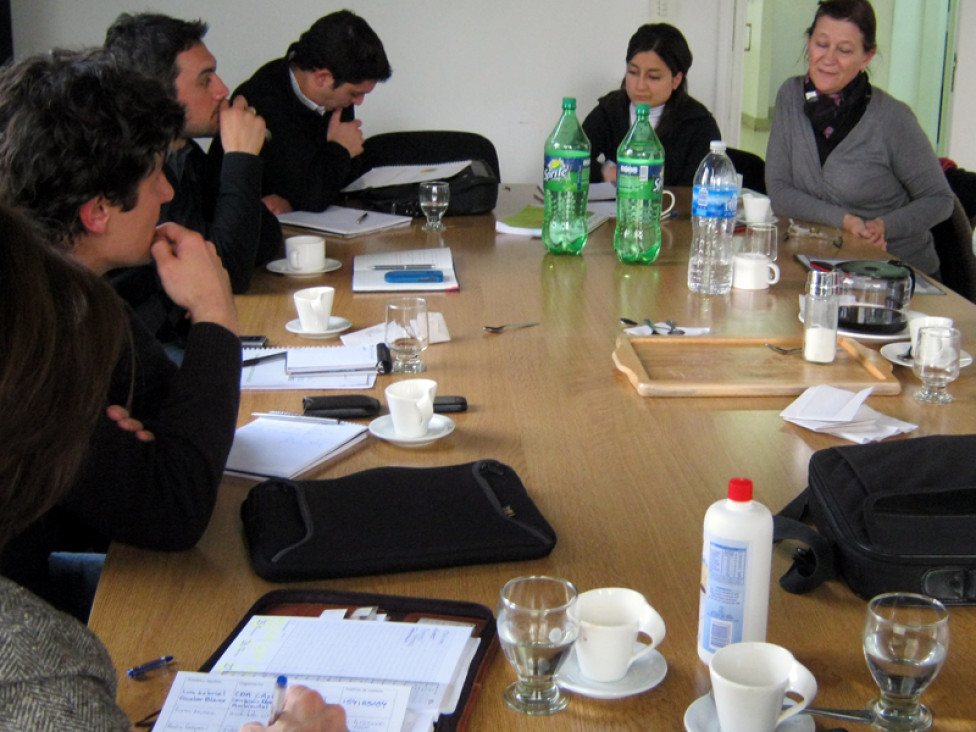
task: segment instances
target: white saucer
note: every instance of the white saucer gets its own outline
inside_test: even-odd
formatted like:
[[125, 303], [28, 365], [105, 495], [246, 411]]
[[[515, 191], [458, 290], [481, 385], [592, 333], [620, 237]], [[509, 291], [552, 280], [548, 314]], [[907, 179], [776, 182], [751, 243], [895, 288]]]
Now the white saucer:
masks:
[[737, 226], [748, 226], [749, 223], [761, 223], [774, 224], [778, 223], [779, 219], [774, 215], [769, 218], [763, 222], [750, 222], [746, 220], [744, 216], [740, 213], [741, 214], [737, 214], [735, 221]]
[[[684, 716], [684, 725], [686, 732], [720, 732], [716, 710], [713, 698], [708, 693], [696, 700], [688, 707]], [[800, 714], [792, 717], [777, 726], [776, 732], [815, 732], [815, 723], [812, 716], [805, 714]], [[791, 703], [791, 699], [786, 699], [786, 703]]]
[[349, 329], [352, 324], [348, 319], [336, 316], [331, 316], [329, 320], [329, 328], [321, 332], [308, 332], [302, 329], [300, 319], [295, 319], [286, 323], [285, 327], [288, 331], [310, 339], [324, 339], [331, 338]]
[[[880, 351], [883, 356], [892, 363], [901, 366], [909, 368], [913, 368], [913, 359], [907, 355], [911, 341], [900, 341], [893, 343], [889, 343], [883, 346]], [[967, 367], [973, 363], [973, 356], [964, 350], [960, 352], [960, 368]]]
[[[597, 699], [617, 699], [646, 692], [659, 684], [667, 674], [667, 662], [656, 649], [632, 664], [624, 678], [614, 682], [599, 682], [588, 679], [581, 673], [575, 648], [564, 663], [557, 676], [557, 682], [560, 687], [575, 693]], [[636, 643], [634, 647], [635, 652], [642, 648], [644, 644]]]
[[[881, 343], [893, 341], [904, 340], [909, 336], [910, 332], [907, 321], [913, 317], [917, 317], [914, 311], [906, 310], [906, 325], [899, 331], [894, 333], [882, 334], [873, 334], [856, 331], [852, 331], [844, 328], [838, 328], [838, 335], [854, 339], [860, 341], [877, 342]], [[801, 302], [801, 310], [797, 318], [803, 323], [804, 319]], [[802, 294], [800, 297], [802, 302]]]
[[425, 446], [452, 433], [456, 424], [448, 417], [438, 414], [434, 414], [429, 424], [428, 431], [425, 435], [415, 438], [400, 437], [393, 429], [392, 416], [386, 415], [376, 418], [368, 426], [369, 432], [375, 436], [398, 446], [411, 448]]
[[293, 270], [289, 267], [287, 259], [280, 259], [269, 262], [265, 267], [270, 271], [277, 274], [282, 274], [293, 277], [300, 278], [311, 277], [320, 274], [334, 271], [342, 267], [341, 263], [338, 260], [326, 258], [324, 267], [311, 271], [304, 271], [298, 272]]

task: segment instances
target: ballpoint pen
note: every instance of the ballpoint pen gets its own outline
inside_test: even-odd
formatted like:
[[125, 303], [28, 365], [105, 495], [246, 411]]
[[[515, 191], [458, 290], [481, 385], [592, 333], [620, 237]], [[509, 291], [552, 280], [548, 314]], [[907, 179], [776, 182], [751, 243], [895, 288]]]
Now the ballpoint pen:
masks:
[[276, 359], [283, 358], [287, 355], [287, 349], [272, 354], [264, 355], [242, 360], [242, 367], [252, 366], [257, 364]]
[[368, 216], [368, 213], [364, 213], [358, 217], [356, 221], [357, 224], [360, 224], [364, 222]]
[[268, 725], [272, 725], [276, 722], [283, 712], [287, 687], [287, 677], [283, 675], [279, 675], [276, 680]]
[[130, 678], [137, 679], [149, 672], [166, 666], [174, 661], [174, 655], [167, 655], [128, 669], [126, 673]]

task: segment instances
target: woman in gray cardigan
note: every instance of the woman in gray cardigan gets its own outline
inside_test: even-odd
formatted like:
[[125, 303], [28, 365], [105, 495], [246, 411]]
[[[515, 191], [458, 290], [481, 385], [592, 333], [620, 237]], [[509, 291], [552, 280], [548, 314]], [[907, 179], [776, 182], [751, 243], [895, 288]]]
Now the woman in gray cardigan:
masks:
[[829, 0], [820, 3], [812, 25], [807, 31], [808, 75], [789, 79], [779, 89], [766, 157], [766, 181], [773, 208], [780, 215], [841, 228], [927, 273], [938, 276], [939, 264], [929, 228], [949, 217], [953, 209], [952, 193], [931, 146], [909, 107], [869, 84], [866, 70], [876, 50], [875, 15], [868, 0]]

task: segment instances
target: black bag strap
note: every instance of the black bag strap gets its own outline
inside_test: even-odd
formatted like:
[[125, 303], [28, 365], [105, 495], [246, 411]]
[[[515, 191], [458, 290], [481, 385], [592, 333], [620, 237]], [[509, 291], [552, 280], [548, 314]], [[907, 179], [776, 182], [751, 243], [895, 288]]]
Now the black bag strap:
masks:
[[773, 543], [785, 540], [797, 541], [805, 545], [796, 548], [793, 554], [793, 562], [789, 570], [780, 578], [779, 583], [783, 589], [794, 594], [802, 594], [810, 591], [837, 575], [835, 553], [831, 542], [801, 520], [807, 511], [808, 489], [804, 491], [773, 517]]

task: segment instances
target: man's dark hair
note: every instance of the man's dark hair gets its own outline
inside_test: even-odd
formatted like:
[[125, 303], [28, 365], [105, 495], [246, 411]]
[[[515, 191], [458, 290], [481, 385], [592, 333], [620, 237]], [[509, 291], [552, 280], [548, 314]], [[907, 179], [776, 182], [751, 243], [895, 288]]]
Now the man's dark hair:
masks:
[[51, 242], [67, 248], [86, 230], [80, 218], [81, 205], [100, 195], [127, 212], [137, 204], [139, 183], [153, 171], [159, 159], [183, 128], [184, 108], [169, 96], [160, 83], [122, 66], [104, 50], [77, 52], [55, 50], [0, 69], [0, 201], [26, 209]]
[[347, 9], [321, 17], [288, 48], [287, 60], [305, 72], [326, 69], [334, 76], [334, 87], [344, 83], [358, 84], [368, 81], [385, 81], [391, 76], [392, 72], [381, 41], [367, 22]]
[[175, 98], [175, 81], [179, 72], [176, 61], [178, 55], [201, 43], [208, 29], [207, 24], [201, 20], [185, 21], [160, 14], [146, 13], [133, 15], [122, 12], [107, 30], [104, 48], [116, 56], [121, 63], [127, 64], [139, 71], [160, 81]]

